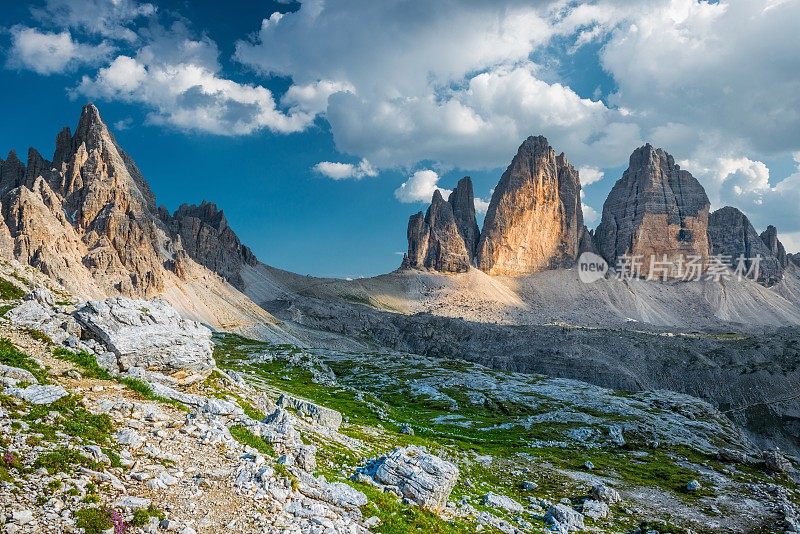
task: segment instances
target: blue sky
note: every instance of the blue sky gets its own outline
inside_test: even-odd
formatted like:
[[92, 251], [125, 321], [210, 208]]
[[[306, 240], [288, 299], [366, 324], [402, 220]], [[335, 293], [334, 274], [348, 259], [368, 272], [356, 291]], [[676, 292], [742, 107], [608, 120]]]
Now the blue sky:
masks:
[[265, 263], [302, 273], [352, 277], [385, 273], [399, 265], [408, 215], [423, 209], [435, 188], [450, 189], [463, 174], [472, 175], [481, 207], [523, 138], [542, 133], [581, 170], [589, 226], [633, 150], [646, 141], [662, 146], [705, 184], [715, 208], [731, 203], [747, 212], [758, 229], [775, 223], [790, 250], [800, 249], [800, 111], [800, 43], [784, 36], [796, 33], [800, 12], [798, 0], [706, 3], [692, 0], [492, 2], [334, 1], [309, 0], [303, 3], [230, 1], [41, 0], [7, 7], [0, 13], [1, 111], [7, 127], [0, 129], [0, 152], [34, 146], [48, 156], [61, 125], [74, 126], [83, 103], [95, 101], [122, 146], [133, 156], [161, 202], [173, 211], [180, 203], [213, 200], [224, 209], [233, 227]]

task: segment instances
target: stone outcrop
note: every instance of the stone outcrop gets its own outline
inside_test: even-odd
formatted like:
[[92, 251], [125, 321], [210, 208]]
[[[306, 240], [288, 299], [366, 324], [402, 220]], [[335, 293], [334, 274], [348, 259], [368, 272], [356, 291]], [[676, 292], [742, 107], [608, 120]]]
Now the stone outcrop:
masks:
[[244, 285], [241, 275], [241, 270], [244, 265], [256, 265], [257, 259], [249, 248], [242, 244], [235, 232], [231, 229], [223, 212], [213, 203], [203, 202], [199, 205], [182, 205], [166, 221], [173, 232], [180, 236], [182, 246], [192, 259], [220, 275], [238, 289], [243, 289]]
[[648, 144], [635, 150], [630, 157], [628, 168], [612, 189], [603, 207], [602, 219], [595, 235], [595, 241], [602, 256], [614, 267], [619, 257], [625, 255], [643, 257], [643, 274], [648, 272], [651, 257], [675, 263], [688, 256], [699, 256], [704, 262], [709, 253], [708, 235], [708, 222], [710, 203], [702, 186], [692, 175], [675, 164], [673, 157], [664, 151]]
[[523, 142], [511, 163], [502, 176], [493, 194], [487, 213], [477, 252], [477, 266], [489, 274], [498, 275], [513, 275], [526, 274], [552, 268], [571, 265], [577, 257], [584, 228], [580, 197], [580, 184], [577, 171], [562, 154], [558, 156], [543, 136], [529, 138]]
[[17, 397], [29, 403], [36, 405], [41, 405], [50, 404], [68, 395], [68, 393], [61, 385], [41, 385], [36, 384], [21, 388], [6, 388], [3, 393]]
[[377, 458], [358, 470], [359, 473], [370, 478], [375, 482], [385, 486], [420, 506], [433, 511], [439, 511], [445, 507], [448, 498], [458, 479], [459, 471], [455, 465], [427, 452], [423, 449], [415, 446], [411, 446], [404, 448], [397, 448], [388, 454]]
[[180, 383], [189, 383], [205, 377], [210, 373], [214, 366], [211, 331], [196, 321], [184, 319], [166, 302], [135, 300], [118, 297], [99, 301], [90, 301], [75, 312], [75, 316], [87, 331], [116, 355], [119, 369], [128, 372], [135, 367], [169, 376]]
[[471, 178], [465, 177], [460, 179], [456, 187], [449, 196], [448, 201], [452, 209], [454, 218], [460, 234], [463, 240], [471, 262], [473, 262], [476, 254], [480, 235], [480, 231], [476, 219], [475, 204], [475, 200]]
[[708, 233], [712, 255], [729, 260], [729, 265], [735, 269], [739, 266], [740, 258], [744, 259], [742, 267], [748, 271], [753, 267], [753, 259], [760, 255], [757, 280], [761, 283], [770, 286], [781, 280], [786, 265], [785, 252], [783, 252], [783, 261], [775, 254], [770, 246], [772, 244], [776, 253], [783, 251], [783, 247], [777, 239], [777, 234], [774, 228], [769, 229], [759, 236], [746, 215], [736, 208], [728, 206], [715, 211], [710, 215]]
[[[471, 265], [472, 259], [459, 225], [454, 214], [453, 205], [443, 199], [440, 190], [435, 190], [432, 201], [425, 215], [420, 212], [412, 216], [409, 220], [407, 235], [409, 247], [403, 261], [403, 268], [426, 269], [452, 273], [467, 272]], [[465, 192], [454, 193], [449, 198], [458, 200], [460, 204], [464, 202]], [[463, 223], [469, 220], [462, 211], [459, 219]], [[474, 221], [474, 205], [472, 215]], [[468, 188], [471, 192], [471, 183]], [[461, 211], [464, 207], [459, 205]]]
[[281, 394], [276, 404], [280, 407], [285, 408], [290, 408], [302, 416], [310, 419], [318, 425], [335, 431], [338, 430], [342, 423], [342, 416], [340, 412], [311, 402], [306, 400], [293, 397], [285, 394]]
[[784, 246], [778, 238], [777, 228], [770, 224], [765, 231], [760, 236], [761, 239], [767, 247], [772, 255], [777, 261], [780, 266], [784, 268], [788, 265], [788, 258]]

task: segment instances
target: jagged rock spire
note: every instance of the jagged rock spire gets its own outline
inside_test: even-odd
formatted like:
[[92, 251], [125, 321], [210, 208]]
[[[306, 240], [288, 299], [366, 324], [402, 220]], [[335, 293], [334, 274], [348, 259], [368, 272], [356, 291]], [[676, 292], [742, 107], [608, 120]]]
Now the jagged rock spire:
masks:
[[[770, 242], [780, 244], [777, 240], [777, 232], [770, 232], [775, 228], [770, 226], [760, 237], [747, 216], [737, 208], [726, 206], [712, 213], [709, 218], [708, 235], [711, 247], [711, 253], [716, 256], [730, 258], [730, 267], [737, 268], [740, 256], [745, 259], [744, 267], [749, 271], [752, 266], [752, 260], [758, 256], [762, 257], [758, 266], [758, 281], [765, 285], [770, 286], [781, 280], [786, 265], [770, 247]], [[764, 238], [774, 236], [774, 240]]]
[[[430, 269], [442, 272], [458, 273], [468, 271], [471, 264], [471, 257], [454, 215], [453, 205], [443, 199], [441, 192], [437, 189], [434, 193], [431, 204], [423, 218], [421, 211], [410, 218], [408, 228], [408, 240], [409, 248], [403, 263], [404, 268]], [[466, 183], [458, 196], [459, 202], [463, 201], [462, 196], [466, 196]]]
[[480, 233], [477, 223], [475, 209], [475, 201], [472, 182], [471, 178], [467, 176], [460, 179], [456, 187], [450, 195], [448, 201], [452, 209], [455, 220], [460, 234], [464, 242], [471, 263], [473, 262], [477, 249]]
[[787, 254], [783, 245], [778, 238], [777, 228], [770, 224], [765, 231], [760, 236], [761, 239], [782, 267], [786, 267], [788, 264]]
[[81, 143], [85, 143], [87, 151], [96, 148], [101, 148], [105, 140], [112, 137], [101, 117], [99, 111], [93, 104], [89, 103], [83, 107], [81, 115], [72, 143], [73, 149], [76, 149]]
[[67, 161], [71, 155], [72, 149], [72, 135], [69, 127], [64, 127], [59, 133], [56, 138], [54, 155], [53, 156], [53, 165], [58, 166]]
[[250, 249], [241, 243], [238, 237], [229, 226], [223, 211], [213, 203], [204, 201], [199, 205], [182, 204], [167, 221], [171, 230], [180, 236], [182, 245], [191, 258], [215, 272], [219, 274], [234, 286], [240, 289], [244, 289], [244, 282], [241, 275], [241, 271], [244, 265], [257, 265], [257, 259]]
[[7, 157], [4, 161], [0, 160], [0, 195], [4, 194], [8, 191], [18, 186], [23, 182], [26, 172], [25, 167], [18, 157], [15, 150], [11, 149]]
[[508, 275], [525, 274], [572, 264], [577, 256], [583, 231], [583, 218], [580, 200], [580, 184], [577, 172], [563, 155], [557, 155], [544, 136], [532, 136], [525, 140], [502, 177], [492, 196], [478, 247], [477, 266], [489, 274]]

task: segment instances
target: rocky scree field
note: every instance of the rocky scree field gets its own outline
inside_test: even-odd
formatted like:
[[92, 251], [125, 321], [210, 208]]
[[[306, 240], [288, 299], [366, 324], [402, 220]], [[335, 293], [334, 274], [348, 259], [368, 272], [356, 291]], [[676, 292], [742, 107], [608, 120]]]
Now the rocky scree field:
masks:
[[793, 461], [777, 450], [760, 451], [728, 418], [697, 398], [664, 391], [623, 393], [576, 381], [492, 370], [473, 363], [399, 353], [308, 350], [217, 333], [175, 315], [164, 302], [117, 299], [79, 304], [57, 288], [36, 287], [27, 268], [3, 263], [0, 330], [0, 527], [6, 532], [301, 532], [305, 533], [420, 532], [770, 532], [795, 530], [798, 498]]

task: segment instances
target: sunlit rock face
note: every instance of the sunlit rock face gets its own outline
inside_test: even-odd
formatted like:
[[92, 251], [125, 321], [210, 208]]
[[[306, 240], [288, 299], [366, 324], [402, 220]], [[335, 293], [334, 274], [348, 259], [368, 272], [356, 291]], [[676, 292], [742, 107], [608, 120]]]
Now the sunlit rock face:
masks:
[[53, 161], [48, 161], [33, 149], [29, 149], [27, 166], [23, 166], [14, 153], [1, 165], [0, 186], [3, 234], [11, 246], [11, 254], [17, 259], [38, 268], [68, 287], [80, 291], [87, 285], [94, 285], [104, 292], [146, 297], [158, 295], [164, 288], [163, 263], [168, 254], [169, 241], [155, 218], [156, 209], [153, 194], [133, 162], [119, 147], [101, 118], [97, 108], [90, 104], [84, 107], [74, 136], [67, 127], [57, 135]]
[[487, 213], [477, 252], [477, 267], [492, 275], [518, 275], [571, 265], [577, 257], [584, 231], [583, 218], [580, 200], [580, 183], [577, 170], [568, 162], [563, 154], [557, 155], [544, 136], [526, 138], [502, 177], [493, 194]]

